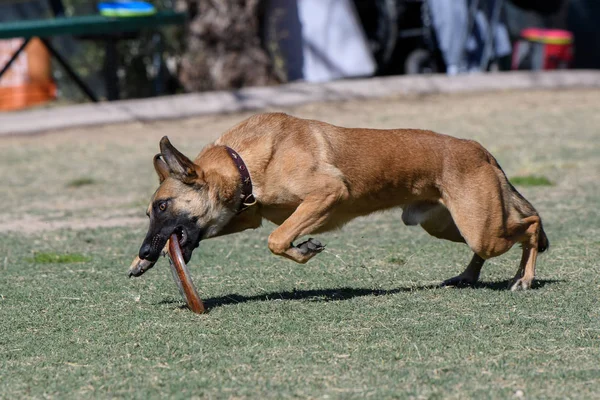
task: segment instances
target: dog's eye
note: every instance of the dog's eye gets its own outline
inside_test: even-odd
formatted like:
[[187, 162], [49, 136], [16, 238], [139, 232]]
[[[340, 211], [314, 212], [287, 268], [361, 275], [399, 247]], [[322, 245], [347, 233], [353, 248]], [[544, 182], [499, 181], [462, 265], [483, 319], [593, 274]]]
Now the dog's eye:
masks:
[[158, 207], [160, 211], [165, 211], [167, 207], [167, 202], [161, 202]]

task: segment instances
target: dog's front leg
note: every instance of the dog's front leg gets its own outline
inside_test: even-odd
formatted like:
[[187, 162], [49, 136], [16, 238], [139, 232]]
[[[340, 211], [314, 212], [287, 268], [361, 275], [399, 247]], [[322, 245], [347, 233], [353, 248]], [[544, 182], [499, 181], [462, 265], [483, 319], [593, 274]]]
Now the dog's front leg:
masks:
[[296, 238], [309, 234], [315, 231], [326, 223], [335, 204], [343, 198], [343, 194], [335, 192], [328, 195], [311, 196], [303, 201], [289, 218], [284, 221], [276, 230], [271, 233], [268, 240], [269, 249], [275, 254], [285, 257], [299, 263], [305, 263], [314, 256], [322, 251], [325, 247], [318, 241], [311, 238], [296, 246], [292, 243]]

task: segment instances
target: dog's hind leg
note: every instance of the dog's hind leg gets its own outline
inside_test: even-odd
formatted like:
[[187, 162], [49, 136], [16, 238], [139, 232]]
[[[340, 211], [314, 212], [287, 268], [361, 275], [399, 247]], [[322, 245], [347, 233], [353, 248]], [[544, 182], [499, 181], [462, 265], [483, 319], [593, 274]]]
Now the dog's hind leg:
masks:
[[[511, 290], [527, 289], [531, 286], [535, 273], [535, 269], [538, 247], [544, 249], [547, 245], [547, 239], [540, 241], [541, 221], [535, 210], [510, 184], [502, 172], [498, 167], [492, 165], [488, 167], [481, 167], [462, 184], [460, 189], [446, 194], [444, 200], [457, 226], [471, 249], [484, 260], [504, 254], [515, 244], [521, 244], [523, 248], [523, 254], [519, 268], [511, 286]], [[480, 189], [486, 186], [486, 190]]]
[[448, 279], [442, 282], [441, 286], [455, 286], [459, 287], [464, 286], [472, 286], [478, 281], [481, 270], [485, 260], [478, 255], [474, 254], [470, 262], [466, 268], [462, 273], [457, 276]]
[[535, 268], [538, 251], [538, 247], [541, 224], [539, 216], [535, 215], [523, 219], [518, 225], [518, 230], [523, 232], [519, 237], [522, 247], [522, 256], [519, 268], [511, 283], [510, 287], [513, 292], [521, 289], [525, 290], [530, 288], [535, 275]]
[[332, 181], [323, 186], [328, 192], [310, 195], [299, 205], [292, 215], [285, 220], [278, 228], [273, 231], [269, 237], [268, 242], [269, 249], [275, 254], [285, 257], [299, 263], [305, 263], [314, 256], [322, 251], [324, 247], [320, 242], [312, 238], [296, 246], [292, 242], [297, 238], [315, 232], [327, 222], [335, 205], [347, 196], [347, 189], [340, 181]]
[[[432, 207], [425, 208], [426, 212], [418, 221], [424, 229], [431, 235], [438, 238], [456, 242], [465, 242], [448, 209], [440, 203]], [[466, 286], [475, 284], [478, 281], [480, 273], [485, 260], [475, 253], [470, 262], [464, 271], [457, 276], [448, 279], [442, 282], [441, 286]], [[414, 219], [415, 213], [414, 206], [410, 214]], [[406, 223], [407, 218], [403, 215], [403, 219]], [[423, 209], [422, 206], [417, 209]]]

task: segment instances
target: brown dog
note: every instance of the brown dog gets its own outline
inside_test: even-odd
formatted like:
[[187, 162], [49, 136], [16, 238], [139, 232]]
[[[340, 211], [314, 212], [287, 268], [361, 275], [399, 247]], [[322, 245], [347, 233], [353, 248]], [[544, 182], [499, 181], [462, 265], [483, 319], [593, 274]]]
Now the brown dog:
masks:
[[321, 243], [311, 238], [294, 246], [293, 241], [305, 235], [338, 229], [354, 218], [380, 210], [398, 207], [403, 208], [402, 219], [406, 225], [421, 225], [429, 234], [438, 238], [467, 243], [475, 254], [463, 273], [445, 281], [445, 285], [475, 284], [485, 259], [501, 255], [518, 243], [522, 245], [522, 260], [510, 289], [528, 289], [533, 282], [537, 255], [549, 246], [537, 211], [510, 183], [492, 155], [478, 143], [422, 130], [406, 129], [391, 130], [351, 129], [277, 113], [253, 116], [229, 130], [213, 144], [205, 147], [193, 162], [174, 148], [165, 136], [160, 143], [161, 153], [153, 159], [160, 183], [148, 209], [150, 228], [139, 253], [141, 267], [133, 268], [131, 274], [138, 276], [154, 264], [171, 234], [177, 233], [186, 263], [201, 240], [260, 227], [263, 217], [280, 226], [269, 235], [268, 246], [272, 252], [303, 264], [324, 249]]

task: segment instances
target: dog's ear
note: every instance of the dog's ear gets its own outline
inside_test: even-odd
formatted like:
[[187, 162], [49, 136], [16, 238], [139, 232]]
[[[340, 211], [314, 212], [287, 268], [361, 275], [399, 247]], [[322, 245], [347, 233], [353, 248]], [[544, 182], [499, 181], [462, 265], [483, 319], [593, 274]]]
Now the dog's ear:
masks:
[[153, 161], [154, 167], [157, 174], [159, 178], [159, 183], [162, 183], [169, 175], [170, 174], [170, 170], [167, 164], [162, 160], [161, 155], [162, 154], [156, 154]]
[[167, 136], [164, 136], [160, 142], [160, 147], [161, 153], [172, 174], [178, 179], [185, 183], [189, 184], [193, 183], [198, 177], [196, 170], [196, 165], [188, 158], [176, 149], [170, 142]]

